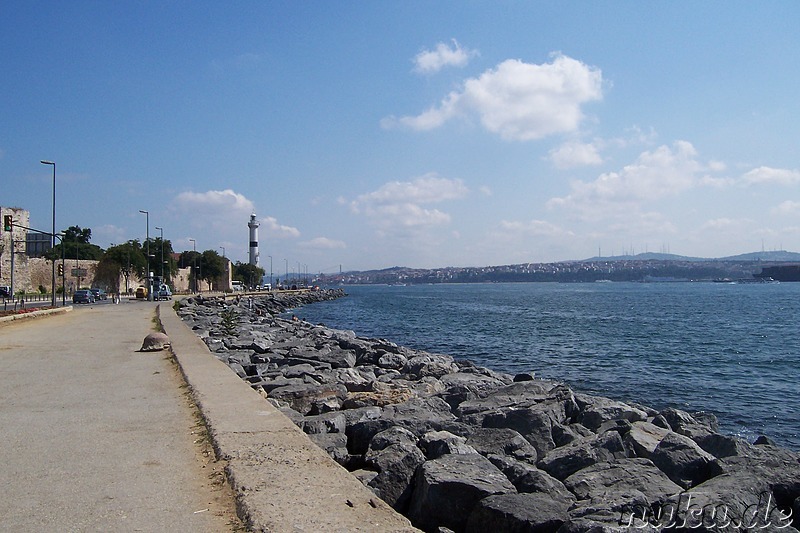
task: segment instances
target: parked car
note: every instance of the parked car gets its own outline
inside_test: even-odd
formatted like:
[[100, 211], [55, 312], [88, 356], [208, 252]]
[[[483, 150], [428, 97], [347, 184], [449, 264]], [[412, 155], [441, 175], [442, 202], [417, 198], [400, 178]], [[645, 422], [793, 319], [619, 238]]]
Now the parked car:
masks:
[[93, 288], [89, 290], [94, 294], [95, 300], [106, 300], [107, 298], [107, 294], [106, 292], [99, 288]]
[[11, 296], [11, 290], [10, 286], [0, 286], [0, 297], [10, 298]]
[[89, 304], [91, 303], [95, 303], [95, 298], [93, 293], [89, 290], [80, 289], [74, 292], [72, 302], [76, 304], [81, 303], [85, 303]]
[[147, 288], [143, 286], [140, 286], [136, 288], [135, 293], [135, 297], [138, 299], [143, 299], [147, 298]]
[[162, 284], [158, 291], [156, 293], [156, 300], [167, 300], [172, 299], [172, 294], [170, 289], [168, 285]]

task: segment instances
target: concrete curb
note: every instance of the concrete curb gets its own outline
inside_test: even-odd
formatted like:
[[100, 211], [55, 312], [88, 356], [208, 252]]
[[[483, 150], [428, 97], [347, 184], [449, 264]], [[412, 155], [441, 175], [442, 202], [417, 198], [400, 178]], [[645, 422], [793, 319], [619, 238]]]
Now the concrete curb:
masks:
[[0, 317], [0, 324], [21, 320], [38, 318], [51, 315], [60, 314], [72, 311], [72, 305], [55, 309], [45, 309]]
[[172, 307], [158, 307], [161, 323], [171, 342], [172, 351], [205, 421], [218, 458], [227, 462], [226, 472], [235, 494], [238, 513], [250, 531], [410, 532], [419, 531], [411, 526], [409, 521], [376, 496], [346, 470], [334, 461], [296, 426], [212, 354], [207, 347], [176, 314]]

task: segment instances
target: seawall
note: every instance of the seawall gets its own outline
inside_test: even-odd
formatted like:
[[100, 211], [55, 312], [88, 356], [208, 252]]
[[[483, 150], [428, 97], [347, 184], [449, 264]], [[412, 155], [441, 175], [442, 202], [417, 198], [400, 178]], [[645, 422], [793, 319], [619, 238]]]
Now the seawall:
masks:
[[[283, 302], [275, 298], [186, 300], [177, 312], [195, 331], [182, 330], [197, 342], [197, 352], [208, 346], [218, 363], [231, 369], [224, 385], [247, 389], [253, 411], [273, 405], [270, 416], [286, 415], [271, 446], [258, 445], [268, 434], [255, 436], [248, 447], [246, 468], [263, 460], [259, 454], [277, 452], [273, 460], [281, 462], [283, 434], [303, 432], [304, 442], [314, 442], [342, 467], [339, 471], [369, 489], [375, 504], [377, 495], [423, 530], [482, 531], [611, 531], [633, 526], [651, 531], [671, 530], [683, 526], [725, 531], [753, 527], [777, 531], [796, 531], [800, 509], [800, 455], [773, 445], [766, 436], [752, 443], [719, 432], [713, 414], [687, 412], [672, 408], [659, 411], [640, 405], [577, 393], [562, 383], [537, 379], [532, 374], [506, 375], [449, 356], [412, 350], [383, 339], [359, 338], [355, 333], [274, 317], [274, 313], [334, 294], [320, 294]], [[245, 494], [253, 479], [244, 484], [232, 475], [237, 494]], [[287, 479], [299, 462], [289, 459]], [[263, 495], [280, 487], [268, 485]], [[224, 412], [217, 424], [224, 427]]]
[[415, 531], [407, 520], [378, 498], [311, 441], [301, 430], [221, 361], [211, 355], [206, 345], [171, 309], [162, 304], [159, 309], [161, 323], [171, 342], [171, 348], [198, 407], [201, 411], [218, 457], [227, 463], [226, 472], [235, 494], [239, 515], [251, 531], [345, 531], [394, 532]]

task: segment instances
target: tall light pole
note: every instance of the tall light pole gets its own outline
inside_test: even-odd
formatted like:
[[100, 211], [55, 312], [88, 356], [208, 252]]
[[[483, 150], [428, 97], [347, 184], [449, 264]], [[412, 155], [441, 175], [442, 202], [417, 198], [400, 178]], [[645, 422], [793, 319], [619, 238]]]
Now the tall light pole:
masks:
[[[47, 160], [41, 160], [40, 163], [46, 165], [52, 165], [53, 169], [53, 191], [52, 214], [51, 250], [54, 250], [55, 245], [56, 223], [56, 166], [55, 162]], [[55, 284], [55, 259], [53, 259], [52, 266], [52, 306], [56, 307]]]
[[285, 284], [288, 284], [288, 259], [285, 258]]
[[146, 249], [147, 259], [146, 263], [147, 267], [147, 277], [148, 295], [147, 297], [148, 301], [152, 301], [152, 284], [150, 276], [150, 258], [149, 235], [149, 211], [139, 210], [139, 212], [146, 215], [146, 241], [147, 245]]
[[160, 230], [161, 250], [161, 284], [165, 283], [164, 278], [164, 247], [163, 232], [163, 228], [159, 227], [155, 227], [155, 229]]
[[191, 241], [193, 245], [193, 274], [194, 272], [193, 281], [193, 292], [197, 292], [197, 282], [196, 259], [196, 240], [194, 239], [189, 239], [190, 243]]
[[270, 260], [270, 290], [272, 290], [273, 276], [273, 259], [271, 255], [268, 255], [268, 256]]
[[220, 246], [221, 250], [222, 248], [223, 254], [223, 258], [227, 257], [226, 256], [226, 251], [224, 246]]

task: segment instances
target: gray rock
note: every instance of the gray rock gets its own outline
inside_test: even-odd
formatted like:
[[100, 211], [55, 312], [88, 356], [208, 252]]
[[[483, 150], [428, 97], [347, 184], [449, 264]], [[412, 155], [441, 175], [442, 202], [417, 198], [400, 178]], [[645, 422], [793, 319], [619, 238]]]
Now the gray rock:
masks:
[[412, 432], [405, 428], [398, 426], [393, 426], [375, 435], [371, 440], [369, 444], [369, 452], [379, 451], [389, 446], [396, 444], [407, 445], [416, 447], [419, 440]]
[[651, 461], [673, 481], [684, 488], [692, 487], [722, 473], [722, 469], [713, 456], [704, 450], [688, 437], [671, 432], [662, 439], [651, 455]]
[[520, 433], [536, 449], [538, 456], [543, 456], [556, 447], [552, 434], [553, 420], [549, 414], [534, 407], [506, 408], [484, 414], [482, 422], [483, 427], [490, 428], [510, 428]]
[[582, 398], [591, 402], [583, 408], [583, 410], [577, 421], [586, 427], [596, 432], [603, 423], [619, 419], [626, 420], [630, 422], [643, 421], [647, 419], [647, 413], [626, 403], [599, 397], [591, 397], [584, 395]]
[[164, 350], [170, 346], [170, 341], [168, 336], [162, 332], [150, 332], [144, 339], [140, 351], [144, 352]]
[[576, 498], [566, 487], [563, 483], [541, 470], [532, 465], [517, 460], [512, 457], [504, 455], [491, 455], [487, 457], [512, 483], [519, 493], [539, 492], [547, 494], [551, 498], [555, 498], [571, 504], [575, 502]]
[[682, 492], [682, 488], [673, 482], [648, 459], [634, 458], [626, 458], [607, 463], [599, 463], [578, 471], [564, 480], [564, 485], [579, 499], [588, 503], [578, 502], [582, 505], [590, 505], [594, 507], [604, 507], [613, 511], [619, 511], [642, 503], [648, 506], [665, 502], [669, 497]]
[[563, 480], [580, 470], [600, 462], [605, 462], [626, 457], [625, 449], [620, 435], [614, 431], [603, 434], [585, 438], [562, 447], [553, 450], [539, 460], [537, 466], [559, 480]]
[[559, 500], [553, 499], [542, 493], [529, 493], [525, 494], [502, 494], [487, 497], [479, 501], [470, 515], [465, 528], [466, 533], [504, 532], [517, 533], [547, 533], [555, 531], [568, 520], [567, 504]]
[[411, 357], [407, 362], [403, 370], [405, 372], [416, 376], [420, 378], [428, 376], [439, 378], [447, 374], [457, 372], [458, 368], [453, 361], [452, 356], [442, 355], [427, 354]]
[[397, 442], [378, 449], [370, 448], [364, 458], [366, 465], [378, 471], [378, 475], [371, 479], [367, 484], [381, 498], [399, 512], [403, 512], [407, 510], [413, 488], [412, 480], [417, 468], [425, 462], [425, 456], [417, 446], [408, 442]]
[[479, 399], [485, 397], [498, 388], [506, 385], [505, 381], [498, 377], [465, 372], [457, 372], [442, 376], [440, 380], [445, 389], [441, 396], [454, 409], [458, 407], [464, 401]]
[[668, 408], [661, 411], [659, 414], [668, 424], [670, 429], [675, 432], [693, 439], [700, 436], [704, 436], [718, 431], [718, 424], [715, 416], [708, 413], [696, 413], [693, 415], [681, 410], [673, 408]]
[[321, 414], [314, 416], [305, 416], [300, 426], [303, 431], [308, 434], [331, 433], [340, 433], [345, 436], [346, 424], [346, 418], [342, 413], [336, 412], [328, 412], [330, 413]]
[[496, 494], [515, 493], [516, 489], [500, 471], [485, 458], [478, 454], [446, 455], [438, 459], [426, 462], [418, 468], [415, 477], [415, 484], [408, 515], [414, 525], [425, 530], [433, 530], [441, 525], [456, 531], [464, 530], [468, 517], [477, 503], [483, 498]]
[[393, 421], [397, 425], [401, 425], [409, 429], [416, 434], [420, 436], [432, 430], [439, 430], [447, 422], [453, 421], [457, 418], [451, 413], [449, 405], [443, 400], [437, 397], [415, 398], [402, 403], [384, 407], [383, 417]]
[[629, 432], [624, 436], [623, 440], [626, 446], [636, 457], [649, 458], [663, 438], [671, 431], [651, 423], [638, 421], [633, 423]]
[[270, 397], [287, 402], [295, 410], [303, 414], [309, 413], [314, 402], [325, 401], [334, 398], [338, 398], [342, 401], [348, 393], [343, 385], [326, 384], [324, 385], [290, 385], [274, 389], [269, 393]]
[[478, 453], [473, 447], [466, 444], [467, 438], [455, 435], [447, 431], [432, 431], [423, 435], [419, 442], [419, 446], [424, 450], [425, 456], [429, 459], [436, 459], [447, 454], [476, 454]]
[[525, 462], [535, 465], [537, 458], [537, 453], [535, 448], [521, 435], [515, 430], [508, 428], [476, 428], [470, 434], [467, 439], [466, 443], [471, 446], [479, 453], [485, 456], [493, 454], [500, 455], [506, 455]]

